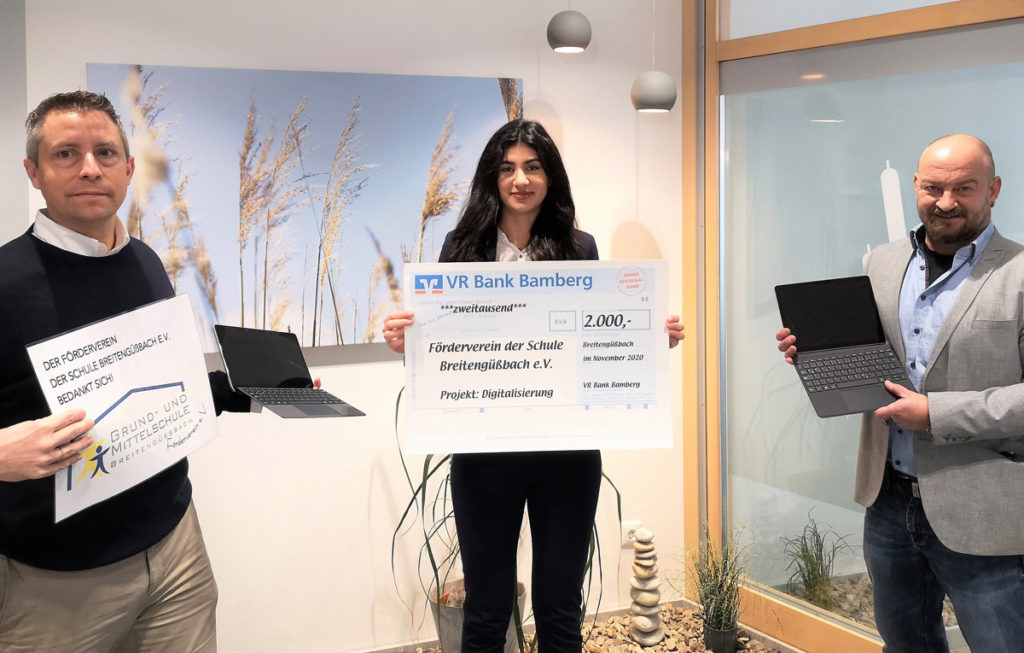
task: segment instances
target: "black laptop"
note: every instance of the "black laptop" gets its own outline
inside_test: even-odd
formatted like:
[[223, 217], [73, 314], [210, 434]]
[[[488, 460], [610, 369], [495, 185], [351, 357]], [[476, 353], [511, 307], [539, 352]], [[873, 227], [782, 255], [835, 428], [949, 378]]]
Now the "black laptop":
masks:
[[214, 326], [224, 366], [232, 387], [248, 395], [264, 407], [285, 418], [317, 417], [362, 416], [363, 412], [324, 390], [315, 388], [296, 336], [292, 333], [230, 326], [218, 324]]
[[775, 286], [775, 290], [783, 326], [790, 329], [796, 340], [797, 353], [795, 366], [818, 417], [826, 417], [871, 411], [895, 401], [895, 397], [884, 388], [884, 380], [890, 380], [913, 390], [902, 363], [885, 338], [868, 276], [857, 276]]

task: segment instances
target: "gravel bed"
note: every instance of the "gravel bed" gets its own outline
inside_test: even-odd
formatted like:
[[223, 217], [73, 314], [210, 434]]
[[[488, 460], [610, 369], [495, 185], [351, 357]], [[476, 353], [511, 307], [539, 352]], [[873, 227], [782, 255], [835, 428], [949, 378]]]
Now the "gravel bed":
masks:
[[[670, 605], [662, 606], [661, 621], [667, 637], [659, 644], [649, 647], [643, 647], [629, 639], [629, 615], [617, 615], [596, 624], [588, 623], [583, 627], [584, 653], [700, 653], [706, 651], [702, 638], [702, 626], [698, 613], [693, 609]], [[833, 612], [874, 629], [873, 604], [870, 581], [866, 573], [836, 581], [833, 587]], [[771, 648], [752, 638], [741, 628], [737, 651], [748, 651], [762, 653], [778, 653], [778, 649]], [[947, 598], [943, 608], [943, 619], [946, 626], [955, 626], [957, 622], [951, 604]], [[417, 648], [415, 653], [442, 653], [440, 647], [430, 648]], [[528, 635], [528, 641], [533, 637]]]
[[[873, 603], [871, 583], [866, 573], [836, 581], [833, 586], [833, 612], [874, 629]], [[948, 627], [957, 625], [956, 619], [952, 605], [947, 597], [944, 603], [943, 610], [943, 623]]]
[[[643, 647], [629, 639], [629, 615], [614, 616], [595, 625], [589, 622], [582, 627], [585, 641], [583, 650], [587, 653], [700, 653], [706, 651], [702, 639], [702, 626], [699, 616], [695, 610], [671, 605], [662, 606], [661, 618], [666, 637], [657, 646]], [[760, 653], [778, 653], [778, 649], [770, 648], [758, 641], [750, 639], [749, 634], [740, 628], [737, 651], [748, 651]], [[440, 647], [433, 648], [417, 648], [415, 653], [441, 653]]]

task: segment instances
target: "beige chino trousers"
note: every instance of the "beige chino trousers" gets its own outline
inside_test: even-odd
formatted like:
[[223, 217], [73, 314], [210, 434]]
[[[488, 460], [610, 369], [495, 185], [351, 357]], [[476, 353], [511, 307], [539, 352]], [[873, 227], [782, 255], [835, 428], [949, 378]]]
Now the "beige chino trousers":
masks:
[[216, 653], [215, 616], [217, 589], [194, 507], [191, 503], [180, 523], [162, 540], [148, 549], [127, 559], [95, 569], [69, 572], [45, 570], [25, 565], [0, 555], [0, 652], [16, 653]]

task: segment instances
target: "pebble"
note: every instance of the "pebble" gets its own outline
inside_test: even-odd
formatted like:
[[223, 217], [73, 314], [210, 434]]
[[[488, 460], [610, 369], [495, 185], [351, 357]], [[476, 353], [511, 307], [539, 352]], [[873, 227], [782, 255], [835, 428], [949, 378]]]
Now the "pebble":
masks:
[[634, 576], [630, 578], [630, 586], [637, 589], [648, 590], [659, 589], [661, 582], [660, 578], [655, 577], [645, 579], [641, 579]]
[[657, 573], [658, 569], [657, 565], [649, 566], [642, 566], [634, 562], [632, 567], [634, 574], [637, 578], [644, 579], [654, 577]]
[[646, 590], [630, 589], [630, 597], [634, 602], [644, 606], [656, 606], [660, 600], [660, 591], [656, 590]]
[[660, 642], [664, 637], [664, 631], [659, 628], [652, 632], [640, 632], [635, 629], [631, 631], [631, 636], [639, 645], [646, 647], [650, 647]]
[[660, 627], [660, 618], [656, 615], [652, 616], [638, 615], [633, 615], [631, 618], [631, 625], [637, 630], [646, 633], [652, 632]]
[[654, 550], [654, 545], [650, 543], [642, 543], [634, 541], [633, 546], [634, 552], [640, 553], [649, 552]]
[[639, 527], [634, 532], [634, 541], [647, 544], [653, 541], [654, 535], [652, 531], [645, 527]]
[[661, 606], [657, 604], [650, 606], [643, 605], [633, 602], [630, 607], [630, 612], [633, 614], [650, 616], [653, 615], [658, 615], [661, 611]]

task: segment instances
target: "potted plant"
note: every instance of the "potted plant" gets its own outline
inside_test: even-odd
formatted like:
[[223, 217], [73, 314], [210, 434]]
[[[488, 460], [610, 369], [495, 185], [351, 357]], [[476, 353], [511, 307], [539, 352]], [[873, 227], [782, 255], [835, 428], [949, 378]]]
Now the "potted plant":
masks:
[[[393, 577], [395, 572], [395, 555], [398, 537], [405, 529], [416, 528], [423, 540], [420, 545], [417, 568], [422, 572], [419, 576], [444, 653], [459, 653], [461, 648], [462, 608], [465, 592], [459, 569], [459, 547], [450, 492], [449, 466], [451, 455], [427, 455], [415, 478], [412, 474], [399, 445], [399, 457], [410, 491], [410, 497], [392, 536], [391, 559]], [[515, 653], [523, 651], [524, 641], [522, 628], [526, 589], [521, 581], [517, 586], [517, 597], [503, 653]], [[395, 432], [397, 441], [400, 400], [403, 394], [401, 390], [396, 399]]]
[[703, 623], [704, 643], [707, 649], [715, 653], [732, 653], [736, 650], [740, 600], [739, 590], [743, 570], [742, 551], [732, 535], [723, 538], [720, 544], [713, 544], [705, 525], [705, 532], [698, 549], [690, 555], [691, 581], [697, 594], [701, 618]]
[[[395, 572], [395, 553], [399, 535], [407, 529], [416, 528], [421, 538], [417, 568], [421, 570], [421, 585], [428, 600], [444, 653], [459, 653], [461, 646], [462, 603], [465, 593], [459, 573], [459, 548], [451, 500], [449, 467], [451, 455], [428, 454], [416, 475], [412, 474], [399, 444], [399, 456], [410, 491], [410, 497], [392, 535], [391, 560], [393, 577]], [[528, 617], [524, 612], [526, 587], [519, 581], [504, 653], [527, 653], [536, 650], [536, 639], [527, 642], [522, 626]], [[596, 523], [592, 531], [586, 567], [587, 574], [580, 620], [584, 621], [593, 586], [594, 570], [598, 572], [599, 588], [603, 587], [603, 574], [600, 563], [601, 548]], [[621, 495], [611, 479], [602, 473], [602, 477], [614, 490], [619, 523], [621, 528]], [[398, 437], [399, 408], [402, 395], [401, 390], [396, 400], [395, 428], [396, 442]], [[601, 588], [596, 602], [600, 606]]]
[[821, 530], [811, 515], [801, 534], [791, 538], [781, 537], [784, 548], [784, 555], [789, 561], [787, 568], [793, 570], [788, 585], [791, 592], [813, 604], [825, 609], [831, 609], [833, 605], [833, 573], [835, 558], [840, 551], [850, 548], [845, 539], [830, 528]]
[[[461, 649], [462, 617], [462, 606], [465, 596], [465, 589], [459, 574], [459, 548], [450, 496], [450, 478], [448, 472], [450, 455], [438, 456], [432, 454], [425, 457], [420, 477], [414, 481], [402, 457], [402, 463], [412, 494], [392, 536], [392, 572], [398, 536], [411, 519], [416, 520], [423, 540], [420, 546], [418, 568], [429, 570], [427, 582], [421, 584], [429, 604], [443, 653], [459, 653]], [[522, 615], [526, 593], [525, 584], [518, 582], [516, 608], [509, 626], [504, 653], [516, 653], [522, 651]]]
[[[432, 594], [427, 596], [443, 653], [458, 653], [461, 648], [461, 639], [463, 619], [462, 607], [466, 592], [461, 579], [455, 579], [445, 584], [444, 591], [437, 601]], [[506, 633], [505, 645], [503, 653], [521, 653], [524, 649], [522, 629], [522, 614], [524, 607], [526, 592], [525, 583], [517, 582], [515, 609]]]

